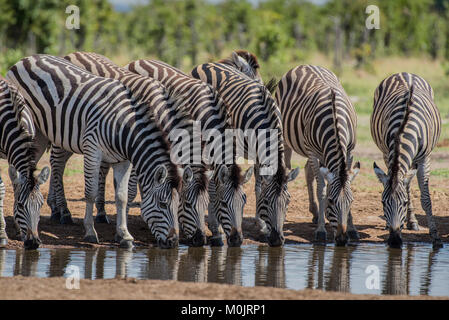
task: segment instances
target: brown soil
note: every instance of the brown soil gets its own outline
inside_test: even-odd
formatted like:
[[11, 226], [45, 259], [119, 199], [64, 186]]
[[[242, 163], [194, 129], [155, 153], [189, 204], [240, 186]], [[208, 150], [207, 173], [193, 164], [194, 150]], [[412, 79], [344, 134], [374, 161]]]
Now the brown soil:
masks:
[[[50, 209], [45, 203], [42, 208], [39, 229], [43, 247], [48, 248], [114, 246], [115, 218], [114, 194], [111, 173], [108, 178], [106, 209], [112, 222], [110, 225], [96, 224], [96, 229], [99, 236], [100, 244], [91, 244], [83, 241], [83, 219], [85, 207], [84, 194], [84, 183], [82, 171], [82, 156], [74, 156], [69, 162], [68, 167], [72, 172], [64, 178], [65, 188], [69, 206], [75, 225], [60, 225], [50, 221]], [[382, 164], [380, 155], [375, 149], [366, 148], [356, 152], [355, 158], [370, 159], [362, 162], [361, 171], [353, 183], [354, 201], [352, 207], [354, 222], [360, 234], [361, 242], [385, 242], [388, 233], [384, 228], [386, 223], [380, 218], [383, 214], [380, 200], [382, 187], [375, 177], [372, 168], [372, 158]], [[300, 165], [301, 171], [297, 179], [288, 186], [292, 197], [284, 227], [286, 243], [311, 243], [316, 226], [312, 224], [312, 217], [308, 210], [308, 198], [303, 167], [306, 160], [296, 157], [294, 162]], [[436, 224], [443, 242], [449, 242], [449, 217], [446, 206], [449, 202], [449, 179], [438, 176], [431, 176], [430, 187]], [[266, 298], [302, 298], [306, 297], [335, 298], [341, 294], [325, 293], [311, 293], [311, 291], [295, 291], [259, 288], [234, 288], [228, 286], [219, 298], [239, 298], [243, 293], [245, 298], [256, 297], [257, 290], [267, 292]], [[245, 187], [248, 200], [245, 210], [243, 225], [244, 244], [265, 244], [256, 227], [255, 212], [254, 178]], [[416, 214], [420, 227], [419, 231], [403, 230], [403, 242], [430, 242], [426, 217], [420, 205], [419, 190], [416, 181], [412, 184], [412, 195]], [[136, 245], [141, 246], [153, 245], [153, 240], [147, 227], [141, 218], [139, 208], [135, 205], [130, 211], [128, 222], [129, 231], [134, 236]], [[3, 179], [6, 185], [5, 211], [9, 241], [8, 248], [16, 248], [24, 246], [16, 237], [12, 215], [13, 194], [9, 179], [4, 174], [8, 171], [3, 168]], [[204, 288], [214, 289], [219, 284], [190, 284], [175, 285], [179, 297], [196, 299], [210, 298]], [[60, 286], [62, 279], [30, 280], [18, 278], [16, 283], [11, 279], [0, 279], [1, 283], [6, 282], [10, 285], [18, 285], [27, 281], [36, 282], [36, 285]], [[95, 281], [99, 289], [118, 284], [125, 290], [128, 282], [115, 280], [82, 280], [83, 285], [92, 287]], [[141, 289], [136, 290], [133, 295], [126, 295], [122, 297], [161, 298], [170, 296], [160, 296], [159, 290], [150, 291], [149, 297], [143, 290], [147, 287], [143, 284]], [[438, 158], [437, 167], [445, 167], [449, 158], [447, 153], [436, 154], [434, 158]], [[170, 287], [174, 282], [139, 281], [139, 283]], [[64, 294], [74, 298], [78, 297], [89, 298], [83, 294], [69, 291]], [[42, 188], [42, 193], [46, 199], [49, 185], [48, 181]], [[40, 167], [48, 164], [48, 155], [39, 163]], [[56, 291], [46, 290], [48, 297], [57, 295]], [[340, 295], [341, 299], [354, 296]]]
[[170, 280], [138, 280], [133, 278], [123, 279], [95, 280], [80, 280], [79, 289], [66, 289], [66, 278], [33, 278], [18, 276], [13, 278], [0, 278], [0, 288], [9, 288], [0, 292], [0, 299], [33, 299], [66, 300], [70, 299], [93, 300], [103, 299], [107, 300], [122, 299], [135, 299], [200, 300], [208, 300], [212, 299], [219, 300], [289, 300], [293, 299], [326, 300], [358, 299], [369, 300], [378, 299], [448, 299], [422, 296], [391, 296], [357, 295], [352, 294], [308, 289], [300, 291], [267, 287], [243, 287], [232, 285], [209, 283], [201, 283], [181, 282]]

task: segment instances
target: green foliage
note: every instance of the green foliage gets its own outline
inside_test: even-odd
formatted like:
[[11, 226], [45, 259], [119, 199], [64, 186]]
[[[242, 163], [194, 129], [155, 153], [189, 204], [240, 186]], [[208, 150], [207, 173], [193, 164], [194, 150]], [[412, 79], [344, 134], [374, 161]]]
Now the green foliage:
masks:
[[24, 53], [19, 49], [8, 49], [1, 52], [0, 53], [0, 73], [2, 76], [6, 76], [5, 75], [11, 66], [12, 66], [17, 62], [24, 57]]

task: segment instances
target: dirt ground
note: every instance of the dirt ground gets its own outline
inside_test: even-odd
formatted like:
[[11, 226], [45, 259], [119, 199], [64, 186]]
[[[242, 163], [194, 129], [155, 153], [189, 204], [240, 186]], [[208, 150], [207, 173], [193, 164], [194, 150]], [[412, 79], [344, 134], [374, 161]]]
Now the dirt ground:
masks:
[[418, 296], [393, 296], [359, 295], [308, 289], [304, 290], [294, 290], [265, 287], [241, 287], [233, 285], [210, 283], [201, 283], [181, 282], [170, 280], [138, 280], [133, 278], [123, 279], [95, 280], [80, 280], [79, 289], [66, 289], [66, 278], [31, 278], [20, 276], [12, 278], [0, 278], [0, 288], [8, 288], [8, 290], [0, 290], [0, 299], [25, 300], [41, 299], [46, 300], [99, 300], [134, 299], [183, 300], [264, 300], [289, 300], [293, 299], [322, 300], [343, 300], [352, 299], [375, 300], [384, 299], [388, 300], [417, 299], [446, 299], [441, 298]]
[[[84, 232], [82, 223], [85, 209], [82, 157], [77, 155], [70, 159], [64, 180], [68, 205], [74, 221], [75, 225], [60, 225], [50, 221], [50, 209], [46, 204], [42, 207], [39, 228], [43, 248], [60, 248], [109, 246], [118, 246], [114, 243], [115, 221], [115, 211], [112, 175], [108, 176], [106, 209], [112, 222], [110, 225], [96, 224], [96, 229], [101, 243], [94, 245], [83, 241]], [[382, 187], [375, 176], [372, 167], [373, 160], [377, 161], [378, 165], [385, 169], [380, 153], [372, 145], [362, 146], [355, 149], [354, 158], [361, 161], [361, 171], [353, 183], [354, 200], [352, 207], [354, 222], [360, 234], [361, 242], [385, 242], [388, 236], [385, 226], [380, 198]], [[113, 285], [123, 286], [123, 290], [130, 290], [130, 296], [126, 293], [122, 297], [150, 298], [162, 299], [179, 297], [190, 299], [210, 298], [205, 289], [213, 290], [218, 284], [177, 283], [154, 281], [140, 281], [131, 287], [136, 289], [126, 289], [128, 282], [116, 280], [82, 280], [83, 286], [106, 292], [105, 288]], [[308, 198], [304, 174], [305, 159], [296, 156], [293, 160], [293, 167], [300, 166], [301, 170], [297, 179], [288, 186], [292, 197], [284, 227], [285, 243], [311, 243], [316, 226], [312, 224], [312, 217], [308, 210]], [[266, 292], [266, 297], [276, 299], [321, 298], [325, 299], [346, 298], [357, 298], [346, 294], [304, 291], [296, 291], [279, 289], [227, 287], [219, 298], [262, 298], [257, 292]], [[449, 215], [446, 207], [449, 202], [449, 176], [435, 174], [431, 176], [430, 187], [433, 204], [433, 212], [440, 236], [446, 246], [449, 241]], [[261, 238], [256, 226], [255, 215], [254, 178], [244, 188], [247, 195], [243, 224], [244, 244], [264, 244], [265, 240]], [[430, 242], [426, 217], [420, 205], [420, 193], [415, 179], [412, 186], [412, 200], [420, 227], [419, 231], [403, 231], [403, 242]], [[128, 222], [129, 231], [134, 237], [136, 246], [155, 245], [148, 229], [141, 218], [139, 209], [136, 204], [130, 211]], [[2, 163], [2, 177], [6, 185], [5, 211], [9, 241], [8, 248], [20, 248], [24, 245], [16, 238], [12, 215], [13, 193], [7, 173], [6, 164]], [[0, 285], [17, 286], [30, 282], [39, 286], [58, 287], [64, 279], [26, 279], [21, 277], [12, 279], [0, 279]], [[431, 169], [447, 168], [449, 153], [443, 149], [434, 153]], [[60, 297], [56, 291], [46, 290], [48, 296], [38, 298], [67, 298], [88, 297], [80, 292], [66, 292]], [[165, 291], [162, 295], [152, 288], [175, 286], [175, 291]], [[41, 189], [46, 200], [49, 185], [48, 181]], [[48, 164], [48, 154], [39, 163], [40, 168]], [[28, 297], [33, 298], [31, 291]]]

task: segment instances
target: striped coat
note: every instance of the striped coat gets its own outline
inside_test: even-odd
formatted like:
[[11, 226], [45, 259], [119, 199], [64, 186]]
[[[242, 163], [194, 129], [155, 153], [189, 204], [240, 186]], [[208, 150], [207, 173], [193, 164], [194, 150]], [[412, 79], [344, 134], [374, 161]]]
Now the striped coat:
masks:
[[[192, 76], [212, 85], [218, 92], [226, 104], [232, 120], [232, 126], [246, 136], [240, 136], [237, 140], [238, 145], [242, 145], [243, 157], [255, 159], [256, 189], [256, 214], [263, 233], [268, 234], [268, 244], [275, 246], [282, 245], [284, 240], [283, 233], [283, 225], [290, 197], [287, 188], [287, 182], [292, 180], [297, 176], [298, 170], [287, 173], [284, 160], [284, 155], [281, 120], [278, 108], [268, 89], [258, 82], [251, 79], [232, 66], [220, 63], [207, 63], [193, 68]], [[277, 142], [270, 145], [271, 153], [261, 152], [264, 145], [250, 139], [263, 132], [270, 135], [270, 140]]]
[[36, 144], [38, 160], [49, 143], [68, 151], [84, 155], [86, 213], [84, 224], [86, 230], [85, 239], [90, 242], [98, 242], [98, 237], [94, 228], [92, 212], [94, 202], [98, 192], [98, 180], [101, 162], [111, 163], [114, 171], [117, 213], [117, 231], [116, 238], [122, 246], [131, 247], [133, 239], [127, 230], [126, 211], [128, 181], [132, 165], [136, 171], [142, 193], [142, 216], [161, 247], [174, 247], [177, 243], [178, 226], [177, 221], [179, 176], [175, 165], [170, 161], [169, 146], [155, 121], [147, 115], [145, 105], [134, 100], [130, 92], [118, 81], [96, 76], [72, 64], [66, 60], [48, 55], [34, 55], [23, 59], [14, 65], [7, 74], [7, 78], [17, 85], [29, 105], [33, 115], [34, 123], [38, 130]]
[[[163, 62], [154, 60], [136, 60], [125, 67], [132, 72], [158, 80], [177, 95], [187, 96], [187, 100], [183, 107], [191, 114], [193, 118], [201, 123], [202, 139], [206, 141], [213, 137], [212, 142], [206, 144], [206, 153], [213, 170], [213, 174], [209, 186], [209, 195], [210, 201], [208, 211], [208, 225], [212, 233], [212, 244], [222, 245], [219, 224], [223, 227], [229, 246], [237, 246], [242, 243], [241, 224], [241, 213], [243, 209], [245, 195], [242, 188], [242, 184], [248, 181], [252, 173], [252, 168], [248, 169], [242, 178], [240, 168], [235, 162], [235, 152], [228, 153], [220, 147], [225, 145], [226, 130], [232, 128], [227, 110], [224, 102], [213, 87], [206, 83], [185, 74], [181, 71]], [[212, 156], [210, 151], [214, 151]]]
[[434, 93], [429, 83], [419, 76], [404, 72], [391, 76], [383, 80], [375, 91], [373, 112], [371, 118], [371, 133], [374, 141], [383, 154], [384, 160], [389, 172], [385, 173], [374, 162], [374, 171], [384, 187], [382, 195], [383, 210], [390, 233], [388, 244], [393, 247], [402, 246], [401, 230], [407, 221], [408, 229], [417, 230], [418, 224], [414, 214], [410, 196], [410, 182], [416, 173], [421, 193], [421, 204], [427, 216], [429, 230], [435, 248], [442, 245], [432, 214], [432, 206], [429, 192], [430, 156], [439, 138], [441, 131], [441, 118], [437, 107], [434, 101]]
[[[280, 81], [275, 94], [276, 100], [281, 110], [285, 141], [286, 145], [287, 162], [289, 166], [292, 150], [308, 159], [305, 169], [309, 194], [309, 208], [314, 217], [314, 222], [318, 224], [315, 234], [315, 239], [321, 241], [326, 240], [325, 219], [325, 213], [333, 228], [336, 242], [343, 245], [347, 242], [347, 229], [350, 238], [357, 240], [358, 236], [352, 221], [350, 206], [353, 199], [350, 184], [359, 170], [360, 163], [355, 164], [355, 169], [351, 172], [352, 160], [352, 154], [356, 141], [355, 133], [356, 125], [356, 116], [354, 108], [336, 76], [330, 71], [322, 67], [309, 65], [301, 65], [287, 72]], [[313, 187], [313, 179], [317, 180], [317, 196]], [[317, 211], [316, 198], [318, 197], [319, 207]]]

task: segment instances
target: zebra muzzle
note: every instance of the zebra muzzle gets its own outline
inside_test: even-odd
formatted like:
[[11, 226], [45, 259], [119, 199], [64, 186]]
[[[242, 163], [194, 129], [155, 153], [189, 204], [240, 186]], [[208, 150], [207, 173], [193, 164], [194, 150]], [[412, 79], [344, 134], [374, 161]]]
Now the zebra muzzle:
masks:
[[206, 238], [203, 232], [199, 229], [198, 228], [192, 237], [189, 242], [190, 245], [194, 247], [199, 247], [203, 246], [206, 242]]
[[269, 236], [268, 237], [268, 242], [269, 246], [274, 247], [278, 246], [282, 246], [284, 243], [284, 239], [285, 241], [283, 234], [274, 229], [272, 229]]
[[228, 246], [233, 247], [240, 247], [243, 241], [243, 237], [242, 232], [239, 232], [234, 226], [231, 230], [231, 232], [227, 238]]
[[398, 230], [390, 230], [390, 234], [388, 239], [387, 242], [389, 247], [392, 248], [401, 248], [403, 243], [401, 235], [401, 232]]
[[347, 231], [347, 225], [339, 224], [337, 227], [337, 231], [335, 239], [335, 242], [337, 246], [344, 246], [346, 245], [348, 240]]
[[176, 248], [174, 247], [178, 246], [178, 236], [177, 231], [173, 228], [172, 228], [169, 233], [166, 239], [164, 240], [159, 239], [158, 242], [158, 246], [163, 249], [167, 249]]

